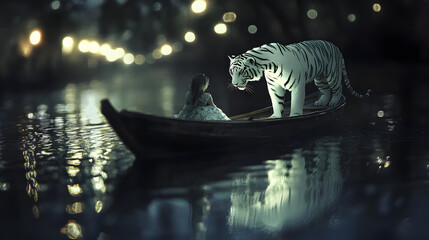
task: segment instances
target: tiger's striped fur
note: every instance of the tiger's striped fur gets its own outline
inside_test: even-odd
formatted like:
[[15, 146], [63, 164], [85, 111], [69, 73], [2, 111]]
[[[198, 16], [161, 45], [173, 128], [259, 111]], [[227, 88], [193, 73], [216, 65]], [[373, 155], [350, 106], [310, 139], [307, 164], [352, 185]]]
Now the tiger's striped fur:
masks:
[[284, 98], [285, 90], [291, 91], [291, 107], [290, 116], [302, 115], [305, 95], [305, 85], [313, 80], [322, 94], [318, 101], [314, 103], [317, 106], [334, 106], [340, 104], [344, 97], [342, 94], [342, 79], [344, 79], [346, 86], [354, 96], [361, 98], [369, 96], [371, 91], [370, 89], [364, 94], [357, 93], [351, 86], [346, 71], [343, 57], [339, 49], [333, 44], [329, 42], [320, 40], [312, 40], [288, 45], [284, 45], [277, 43], [272, 43], [251, 49], [242, 54], [235, 57], [230, 57], [230, 66], [229, 71], [232, 78], [232, 84], [240, 90], [245, 90], [248, 81], [257, 81], [264, 75], [266, 80], [269, 93], [273, 107], [273, 115], [270, 117], [282, 117], [284, 114]]

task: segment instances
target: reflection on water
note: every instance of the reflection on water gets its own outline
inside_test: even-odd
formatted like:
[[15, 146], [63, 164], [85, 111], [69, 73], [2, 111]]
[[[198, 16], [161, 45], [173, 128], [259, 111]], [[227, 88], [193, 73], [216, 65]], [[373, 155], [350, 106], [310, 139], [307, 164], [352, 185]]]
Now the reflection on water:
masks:
[[[212, 174], [209, 169], [195, 169], [187, 175], [189, 179], [194, 179], [195, 185], [179, 188], [169, 189], [167, 184], [166, 188], [151, 190], [139, 189], [137, 195], [144, 198], [140, 200], [133, 194], [131, 198], [142, 203], [137, 208], [127, 209], [126, 202], [118, 203], [111, 215], [121, 214], [122, 218], [134, 224], [125, 226], [122, 220], [117, 220], [108, 224], [107, 228], [111, 231], [112, 238], [131, 237], [128, 233], [138, 231], [144, 239], [260, 239], [292, 229], [304, 227], [309, 224], [323, 218], [328, 218], [328, 222], [332, 215], [342, 187], [342, 175], [340, 164], [342, 157], [340, 151], [341, 140], [333, 138], [321, 138], [310, 141], [306, 145], [294, 144], [294, 148], [284, 149], [283, 153], [277, 159], [261, 161], [257, 164], [238, 168], [234, 167], [222, 176], [214, 168], [213, 170], [222, 180], [211, 181], [208, 176]], [[159, 167], [169, 179], [181, 180], [182, 176], [179, 169], [173, 167], [165, 168]], [[236, 156], [230, 161], [241, 161], [240, 156]], [[151, 174], [152, 170], [141, 174]], [[202, 162], [211, 160], [202, 158]], [[150, 197], [144, 197], [146, 192]], [[135, 212], [128, 214], [123, 214], [127, 212]]]
[[[427, 138], [404, 137], [398, 133], [401, 129], [401, 121], [398, 117], [398, 99], [391, 95], [370, 98], [374, 102], [351, 107], [354, 118], [346, 118], [345, 131], [336, 137], [311, 138], [304, 141], [277, 143], [279, 155], [249, 154], [215, 157], [201, 156], [201, 162], [210, 162], [206, 168], [204, 164], [174, 165], [169, 168], [161, 164], [155, 167], [142, 164], [141, 168], [133, 167], [138, 176], [119, 194], [113, 195], [121, 176], [130, 169], [134, 159], [99, 112], [99, 99], [108, 97], [116, 107], [170, 116], [183, 104], [183, 96], [177, 96], [167, 72], [152, 75], [151, 79], [129, 81], [123, 76], [114, 77], [110, 82], [95, 81], [85, 84], [70, 84], [58, 91], [25, 94], [14, 100], [7, 99], [0, 104], [0, 198], [1, 226], [10, 232], [0, 231], [0, 239], [163, 239], [269, 239], [276, 235], [280, 238], [286, 234], [288, 239], [335, 239], [338, 233], [342, 239], [375, 239], [395, 231], [385, 239], [415, 239], [408, 236], [422, 236], [427, 222], [428, 187], [423, 184], [429, 177]], [[328, 229], [328, 234], [319, 236], [320, 232], [312, 230], [314, 226]], [[288, 234], [303, 228], [305, 236]], [[132, 191], [133, 187], [138, 189], [137, 194]]]
[[[58, 227], [57, 232], [65, 235], [71, 239], [75, 239], [96, 234], [90, 227], [82, 227], [82, 214], [90, 219], [103, 211], [105, 205], [109, 204], [111, 200], [107, 192], [112, 190], [113, 185], [105, 183], [111, 178], [115, 179], [120, 170], [132, 163], [133, 157], [126, 149], [100, 113], [99, 106], [100, 100], [106, 97], [106, 92], [97, 88], [87, 88], [83, 89], [73, 84], [70, 84], [58, 94], [63, 96], [63, 101], [50, 106], [51, 101], [41, 98], [28, 100], [24, 103], [25, 111], [17, 124], [18, 132], [21, 137], [20, 146], [24, 158], [25, 177], [27, 181], [26, 193], [34, 200], [33, 214], [35, 218], [42, 218], [45, 214], [52, 217], [63, 216], [63, 220], [54, 224]], [[126, 157], [118, 161], [125, 167], [120, 168], [116, 167], [117, 162], [111, 161], [111, 157]], [[51, 201], [58, 197], [63, 198], [54, 202], [52, 207]], [[55, 181], [59, 182], [59, 186], [52, 185]], [[64, 191], [68, 192], [68, 197], [63, 194]], [[83, 231], [87, 231], [86, 235]]]
[[341, 185], [339, 142], [331, 140], [322, 140], [312, 149], [296, 149], [290, 154], [285, 155], [282, 159], [266, 161], [264, 166], [266, 173], [266, 180], [259, 176], [260, 172], [245, 172], [239, 175], [234, 179], [231, 197], [231, 207], [228, 219], [228, 223], [232, 229], [243, 227], [249, 229], [257, 229], [269, 232], [276, 232], [289, 228], [300, 226], [310, 222], [324, 211], [334, 204], [338, 197]]
[[65, 235], [69, 238], [72, 239], [76, 239], [82, 237], [82, 229], [80, 224], [73, 220], [70, 220], [65, 226], [61, 228], [61, 233]]

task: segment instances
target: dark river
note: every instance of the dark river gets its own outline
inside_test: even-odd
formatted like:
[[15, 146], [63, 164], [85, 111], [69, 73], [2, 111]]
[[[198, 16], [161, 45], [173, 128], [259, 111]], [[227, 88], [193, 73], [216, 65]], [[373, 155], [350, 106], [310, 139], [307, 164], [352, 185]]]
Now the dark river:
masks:
[[[217, 157], [201, 156], [197, 163], [148, 165], [142, 163], [144, 159], [136, 159], [118, 138], [99, 110], [99, 101], [108, 97], [115, 107], [166, 116], [171, 116], [181, 108], [187, 84], [175, 85], [173, 74], [166, 69], [150, 70], [138, 79], [120, 74], [83, 83], [69, 83], [61, 89], [2, 95], [0, 105], [0, 239], [89, 239], [99, 240], [122, 239], [323, 239], [429, 239], [429, 166], [428, 129], [425, 120], [411, 121], [405, 114], [408, 108], [403, 106], [405, 99], [389, 93], [374, 94], [370, 99], [350, 101], [343, 120], [332, 134], [274, 143], [259, 150], [252, 149], [248, 152]], [[227, 104], [221, 93], [214, 93], [214, 101], [229, 114], [236, 108]], [[209, 89], [215, 92], [223, 86], [212, 85]], [[268, 95], [264, 90], [258, 90], [261, 96]]]

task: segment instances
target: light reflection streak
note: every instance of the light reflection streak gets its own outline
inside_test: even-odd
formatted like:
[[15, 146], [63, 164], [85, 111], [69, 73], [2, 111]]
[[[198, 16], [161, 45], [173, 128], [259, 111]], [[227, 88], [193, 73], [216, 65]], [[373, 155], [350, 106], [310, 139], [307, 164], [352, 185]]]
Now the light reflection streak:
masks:
[[99, 191], [103, 193], [107, 192], [106, 191], [106, 187], [104, 183], [104, 180], [100, 177], [93, 177], [92, 179], [92, 183], [94, 190]]
[[228, 218], [228, 224], [232, 230], [240, 228], [255, 229], [261, 229], [267, 232], [277, 232], [286, 228], [296, 227], [307, 224], [328, 209], [335, 202], [338, 197], [341, 184], [341, 176], [339, 164], [340, 159], [338, 144], [327, 144], [325, 143], [315, 147], [314, 151], [316, 155], [309, 156], [300, 149], [296, 149], [290, 156], [290, 160], [271, 160], [266, 162], [266, 180], [268, 184], [265, 188], [259, 184], [262, 181], [255, 179], [253, 172], [247, 172], [242, 176], [235, 179], [233, 184], [235, 188], [231, 194], [231, 206]]
[[161, 88], [161, 96], [162, 108], [164, 112], [165, 116], [170, 116], [174, 114], [173, 103], [174, 102], [173, 99], [174, 90], [172, 86], [173, 85], [167, 84]]
[[69, 159], [65, 162], [69, 165], [77, 166], [81, 165], [81, 160], [77, 159]]
[[34, 205], [32, 209], [33, 215], [35, 218], [39, 218], [40, 216], [39, 208], [35, 205]]
[[30, 44], [26, 41], [20, 41], [19, 43], [20, 51], [21, 55], [25, 57], [29, 57], [30, 56], [32, 52], [32, 48], [31, 44]]
[[79, 184], [75, 184], [71, 185], [67, 185], [68, 190], [71, 196], [76, 197], [76, 196], [80, 196], [83, 192], [83, 191]]
[[[28, 99], [25, 109], [16, 125], [20, 136], [20, 148], [22, 153], [25, 172], [24, 176], [27, 182], [25, 189], [26, 194], [35, 201], [31, 209], [33, 217], [37, 218], [51, 214], [57, 214], [55, 209], [63, 209], [71, 217], [80, 214], [91, 217], [91, 214], [101, 213], [108, 206], [111, 195], [108, 195], [109, 187], [105, 182], [108, 177], [115, 177], [121, 170], [111, 167], [110, 155], [115, 148], [126, 159], [133, 157], [125, 148], [100, 113], [98, 106], [100, 100], [106, 96], [105, 90], [100, 92], [98, 84], [92, 84], [87, 88], [83, 90], [75, 84], [68, 84], [62, 92], [63, 99], [51, 106], [48, 95], [45, 99]], [[71, 220], [61, 227], [61, 231], [71, 239], [83, 237], [79, 222]], [[62, 204], [61, 208], [56, 205], [52, 206], [52, 200], [47, 199], [53, 194], [44, 194], [43, 198], [39, 194], [46, 191], [52, 192], [59, 188], [68, 195], [67, 202], [55, 200], [55, 204]], [[50, 184], [46, 184], [41, 188], [38, 179], [40, 174]], [[9, 188], [8, 184], [0, 181], [0, 191]]]
[[192, 218], [192, 222], [194, 237], [193, 239], [205, 239], [205, 237], [207, 230], [207, 220], [211, 207], [211, 203], [207, 197], [207, 193], [203, 190], [202, 194], [203, 193], [202, 197], [192, 204], [192, 210], [193, 214]]
[[378, 169], [377, 174], [381, 169], [386, 168], [388, 168], [389, 167], [391, 162], [390, 161], [390, 156], [386, 156], [385, 159], [380, 158], [382, 157], [377, 156], [376, 162], [378, 165]]
[[25, 178], [27, 179], [27, 183], [26, 190], [28, 196], [33, 198], [34, 201], [37, 202], [39, 197], [38, 191], [39, 187], [39, 184], [37, 180], [36, 164], [36, 160], [34, 152], [34, 150], [25, 143], [22, 147], [27, 149], [23, 151], [24, 163], [24, 167], [26, 171], [25, 174]]
[[81, 238], [82, 236], [82, 228], [80, 224], [73, 220], [69, 220], [69, 221], [65, 226], [61, 228], [61, 233], [67, 236], [68, 238], [73, 239]]
[[[52, 145], [53, 141], [49, 131], [51, 128], [50, 114], [47, 114], [48, 106], [44, 104], [41, 104], [36, 107], [37, 111], [36, 113], [31, 112], [24, 114], [25, 117], [20, 119], [17, 124], [17, 128], [21, 138], [19, 142], [24, 162], [23, 165], [25, 170], [25, 174], [24, 176], [27, 181], [27, 184], [25, 190], [28, 196], [32, 198], [35, 203], [39, 201], [39, 194], [40, 186], [38, 181], [37, 162], [42, 161], [49, 161], [53, 159]], [[36, 218], [40, 218], [40, 212], [38, 206], [34, 205], [32, 209], [33, 216]]]
[[104, 98], [106, 96], [99, 91], [98, 91], [91, 89], [90, 90], [86, 90], [82, 92], [81, 99], [81, 104], [80, 108], [82, 112], [81, 118], [81, 122], [85, 124], [98, 124], [104, 121], [100, 112], [99, 107], [99, 103], [100, 99]]
[[66, 208], [66, 212], [73, 215], [75, 214], [79, 214], [83, 212], [83, 203], [81, 202], [76, 202], [72, 204], [67, 204]]
[[98, 200], [95, 205], [95, 210], [98, 214], [99, 213], [102, 211], [103, 207], [103, 202], [100, 200]]

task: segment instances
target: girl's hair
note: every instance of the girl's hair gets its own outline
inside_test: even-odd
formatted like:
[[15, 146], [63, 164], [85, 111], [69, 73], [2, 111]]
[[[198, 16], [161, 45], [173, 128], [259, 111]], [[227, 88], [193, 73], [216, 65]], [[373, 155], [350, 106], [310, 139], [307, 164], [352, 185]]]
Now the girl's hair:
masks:
[[205, 90], [204, 88], [209, 81], [209, 78], [205, 75], [201, 73], [197, 73], [199, 74], [194, 75], [191, 82], [191, 92], [190, 92], [192, 97], [191, 98], [191, 104], [195, 106], [196, 106], [200, 97], [204, 92]]

